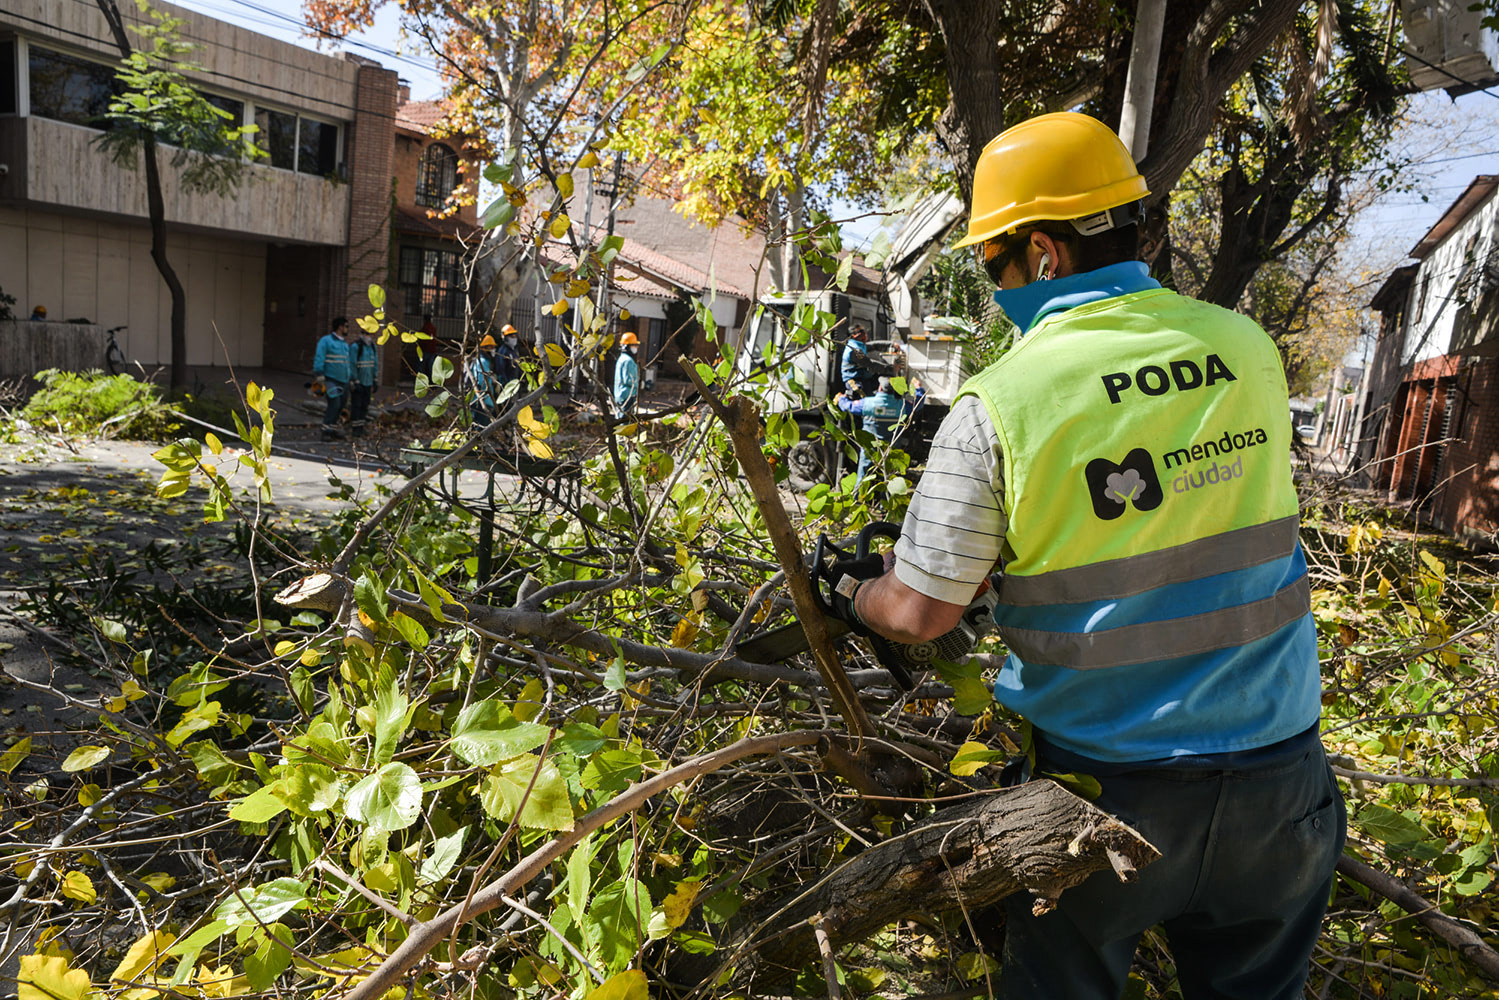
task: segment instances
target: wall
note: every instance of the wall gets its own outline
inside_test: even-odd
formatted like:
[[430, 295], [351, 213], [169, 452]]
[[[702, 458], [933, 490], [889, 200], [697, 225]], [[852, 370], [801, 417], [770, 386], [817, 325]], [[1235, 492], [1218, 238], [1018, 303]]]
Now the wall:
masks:
[[[17, 298], [16, 314], [27, 317], [38, 303], [47, 307], [49, 319], [87, 318], [102, 327], [129, 326], [117, 337], [127, 360], [154, 366], [170, 362], [170, 296], [150, 256], [150, 231], [145, 224], [112, 222], [39, 210], [0, 207], [0, 288]], [[258, 366], [262, 363], [262, 326], [265, 279], [265, 243], [178, 233], [168, 236], [168, 254], [187, 291], [187, 364], [197, 365], [226, 364]]]
[[77, 372], [94, 369], [105, 370], [106, 339], [100, 327], [95, 325], [15, 320], [0, 322], [0, 378], [28, 378], [37, 372], [51, 368]]
[[1463, 280], [1469, 271], [1469, 244], [1474, 244], [1470, 255], [1481, 265], [1495, 248], [1496, 223], [1499, 219], [1499, 197], [1491, 195], [1421, 260], [1414, 282], [1405, 343], [1401, 358], [1403, 364], [1409, 364], [1447, 355], [1455, 349], [1454, 337], [1464, 322], [1470, 302]]

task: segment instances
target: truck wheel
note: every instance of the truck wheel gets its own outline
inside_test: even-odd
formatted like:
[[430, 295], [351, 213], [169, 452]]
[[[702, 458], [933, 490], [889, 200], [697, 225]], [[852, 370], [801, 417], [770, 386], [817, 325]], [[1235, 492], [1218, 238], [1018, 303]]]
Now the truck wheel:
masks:
[[831, 461], [830, 446], [822, 437], [821, 424], [799, 423], [800, 439], [787, 452], [788, 482], [796, 491], [804, 492], [821, 483], [831, 483]]

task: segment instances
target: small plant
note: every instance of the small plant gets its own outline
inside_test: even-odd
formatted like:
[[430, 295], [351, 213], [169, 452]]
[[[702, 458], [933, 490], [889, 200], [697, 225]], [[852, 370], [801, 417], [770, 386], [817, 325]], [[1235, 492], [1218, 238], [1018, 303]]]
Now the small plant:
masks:
[[159, 387], [139, 381], [126, 374], [108, 375], [99, 371], [76, 373], [47, 368], [35, 376], [44, 385], [21, 410], [21, 417], [32, 423], [69, 434], [97, 434], [149, 440], [163, 439], [178, 429], [173, 412], [162, 403]]

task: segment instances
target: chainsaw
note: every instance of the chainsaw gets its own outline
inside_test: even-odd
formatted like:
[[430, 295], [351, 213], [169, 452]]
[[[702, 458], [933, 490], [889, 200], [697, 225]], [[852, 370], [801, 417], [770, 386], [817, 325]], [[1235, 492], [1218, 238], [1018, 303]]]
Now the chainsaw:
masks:
[[[910, 691], [915, 689], [914, 673], [930, 670], [938, 661], [959, 662], [973, 651], [981, 638], [996, 629], [993, 614], [997, 601], [997, 590], [991, 584], [965, 609], [953, 630], [931, 640], [917, 643], [899, 643], [877, 635], [869, 636], [868, 641], [877, 659], [902, 689]], [[899, 540], [899, 526], [889, 522], [873, 522], [857, 534], [853, 552], [832, 543], [825, 534], [820, 535], [809, 566], [814, 592], [825, 617], [829, 638], [833, 639], [851, 632], [850, 626], [834, 614], [829, 596], [837, 577], [830, 554], [841, 560], [858, 559], [867, 556], [874, 539]], [[752, 636], [738, 643], [736, 650], [740, 657], [757, 662], [781, 662], [810, 648], [802, 623], [793, 623]]]

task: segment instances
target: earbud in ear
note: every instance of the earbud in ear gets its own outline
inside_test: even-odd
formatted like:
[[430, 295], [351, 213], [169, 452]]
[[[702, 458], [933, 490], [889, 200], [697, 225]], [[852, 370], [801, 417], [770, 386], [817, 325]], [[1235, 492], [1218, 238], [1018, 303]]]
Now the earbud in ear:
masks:
[[1050, 270], [1051, 268], [1051, 259], [1048, 254], [1043, 254], [1039, 262], [1037, 280], [1049, 280], [1051, 276]]

